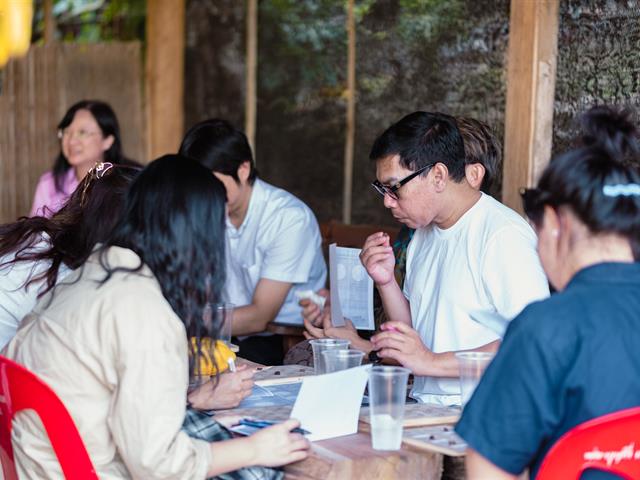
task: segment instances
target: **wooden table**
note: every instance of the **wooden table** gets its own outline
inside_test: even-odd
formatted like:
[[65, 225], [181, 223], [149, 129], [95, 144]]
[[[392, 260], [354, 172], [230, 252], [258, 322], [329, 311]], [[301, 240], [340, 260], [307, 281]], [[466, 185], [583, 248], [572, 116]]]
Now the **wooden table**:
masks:
[[285, 466], [285, 478], [290, 479], [328, 480], [357, 479], [367, 480], [372, 479], [396, 479], [400, 480], [411, 479], [440, 480], [442, 472], [443, 455], [433, 452], [422, 452], [412, 447], [403, 445], [399, 451], [377, 451], [372, 449], [370, 437], [367, 433], [360, 432], [356, 434], [312, 443], [312, 448], [306, 460]]
[[[363, 479], [383, 479], [396, 480], [415, 479], [440, 480], [442, 474], [443, 454], [431, 451], [425, 451], [404, 443], [399, 451], [376, 451], [371, 448], [371, 440], [368, 431], [369, 425], [361, 421], [359, 425], [359, 432], [355, 434], [321, 441], [313, 442], [309, 455], [305, 460], [285, 466], [285, 478], [290, 479], [322, 480]], [[292, 405], [244, 409], [227, 410], [227, 414], [262, 418], [267, 420], [282, 421], [289, 417]]]
[[[443, 454], [431, 451], [427, 451], [405, 444], [397, 451], [378, 451], [372, 449], [368, 424], [360, 420], [358, 433], [351, 435], [320, 441], [313, 442], [309, 455], [305, 460], [285, 466], [285, 478], [298, 480], [305, 479], [309, 480], [376, 479], [402, 480], [411, 479], [440, 480], [442, 475]], [[226, 414], [257, 417], [269, 420], [281, 421], [289, 417], [292, 405], [263, 407], [259, 409], [234, 409], [226, 411]], [[238, 357], [238, 364], [245, 363], [254, 368], [266, 368]]]

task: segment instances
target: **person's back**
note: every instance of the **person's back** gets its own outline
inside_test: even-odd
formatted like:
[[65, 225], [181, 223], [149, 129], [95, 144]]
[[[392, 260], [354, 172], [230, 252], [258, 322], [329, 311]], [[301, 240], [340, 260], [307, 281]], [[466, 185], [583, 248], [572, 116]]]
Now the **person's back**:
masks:
[[[30, 369], [53, 389], [69, 410], [100, 478], [202, 479], [253, 466], [277, 466], [305, 458], [308, 442], [300, 435], [290, 433], [300, 423], [292, 420], [264, 429], [247, 438], [230, 439], [226, 436], [206, 440], [190, 437], [184, 429], [189, 380], [200, 375], [203, 356], [214, 357], [215, 342], [206, 342], [204, 338], [218, 339], [221, 325], [208, 320], [206, 313], [212, 303], [219, 301], [224, 273], [224, 234], [225, 193], [223, 185], [193, 160], [169, 154], [149, 164], [129, 187], [121, 217], [111, 233], [82, 266], [48, 293], [23, 323], [3, 353]], [[40, 422], [27, 412], [17, 419], [12, 440], [20, 470], [29, 478], [60, 478], [59, 468]], [[259, 469], [269, 478], [278, 477], [278, 471]], [[202, 428], [220, 430], [222, 426], [204, 424]]]
[[[188, 385], [187, 367], [188, 348], [184, 326], [166, 301], [156, 280], [147, 268], [138, 273], [117, 272], [97, 290], [95, 286], [104, 280], [106, 273], [96, 253], [86, 264], [68, 277], [41, 301], [33, 312], [24, 319], [16, 336], [3, 353], [26, 367], [54, 389], [71, 414], [100, 477], [105, 478], [123, 478], [143, 474], [142, 465], [123, 461], [117, 439], [124, 436], [124, 429], [138, 430], [134, 426], [142, 412], [147, 412], [151, 419], [148, 432], [138, 432], [130, 436], [140, 441], [128, 443], [126, 459], [143, 457], [141, 450], [160, 451], [167, 449], [162, 437], [154, 434], [154, 430], [179, 431], [184, 415], [184, 392], [167, 389], [167, 385], [176, 384]], [[55, 456], [42, 432], [39, 420], [31, 413], [19, 416], [14, 425], [15, 434], [21, 439], [15, 454], [19, 472], [23, 477], [56, 478], [61, 475]], [[111, 267], [136, 268], [141, 260], [130, 250], [113, 247], [108, 252], [107, 260]], [[177, 462], [194, 455], [202, 456], [207, 447], [204, 441], [198, 453], [183, 432], [179, 456], [170, 461]], [[196, 470], [181, 472], [191, 478], [203, 473]], [[152, 373], [154, 382], [144, 380]], [[164, 468], [161, 463], [147, 468]]]
[[[523, 190], [523, 208], [537, 231], [539, 256], [550, 283], [560, 292], [547, 299], [530, 305], [510, 324], [498, 353], [465, 408], [456, 430], [468, 443], [467, 467], [471, 478], [515, 478], [527, 467], [534, 478], [546, 453], [563, 434], [585, 421], [616, 411], [638, 405], [640, 398], [640, 360], [636, 351], [640, 342], [640, 238], [640, 174], [636, 167], [622, 164], [622, 150], [628, 150], [638, 159], [637, 132], [625, 113], [595, 110], [584, 116], [599, 138], [584, 143], [588, 146], [572, 150], [554, 159], [544, 171], [536, 188]], [[580, 478], [617, 478], [605, 473], [589, 471]]]

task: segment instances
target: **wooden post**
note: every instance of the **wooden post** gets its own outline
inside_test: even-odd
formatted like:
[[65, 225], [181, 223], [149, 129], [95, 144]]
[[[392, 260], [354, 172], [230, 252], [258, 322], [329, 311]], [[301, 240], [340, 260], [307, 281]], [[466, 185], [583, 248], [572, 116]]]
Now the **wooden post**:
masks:
[[254, 154], [254, 158], [257, 162], [257, 156], [255, 140], [257, 109], [257, 33], [258, 23], [257, 0], [247, 0], [246, 29], [246, 92], [245, 115], [245, 132]]
[[147, 0], [146, 37], [147, 41], [146, 62], [146, 108], [148, 136], [147, 153], [150, 160], [165, 154], [177, 152], [183, 135], [184, 121], [183, 103], [184, 83], [185, 13], [185, 0]]
[[56, 21], [53, 14], [53, 0], [44, 0], [44, 44], [47, 45], [51, 44], [55, 39]]
[[505, 124], [503, 195], [503, 203], [522, 213], [522, 208], [519, 192], [519, 188], [534, 185], [551, 157], [554, 97], [557, 56], [557, 45], [559, 14], [559, 0], [535, 0], [531, 1], [511, 0]]
[[354, 0], [349, 0], [348, 5], [347, 25], [348, 39], [347, 93], [346, 135], [344, 157], [343, 209], [342, 216], [343, 223], [347, 224], [351, 224], [352, 202], [352, 188], [355, 124], [356, 67], [355, 63], [356, 59], [356, 39], [354, 9]]

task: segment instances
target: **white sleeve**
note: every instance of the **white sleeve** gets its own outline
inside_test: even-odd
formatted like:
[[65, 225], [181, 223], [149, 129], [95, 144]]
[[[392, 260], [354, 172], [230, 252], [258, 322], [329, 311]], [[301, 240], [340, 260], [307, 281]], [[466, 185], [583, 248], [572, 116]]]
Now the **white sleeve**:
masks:
[[312, 213], [300, 207], [283, 209], [277, 219], [271, 220], [275, 223], [273, 227], [272, 239], [265, 252], [263, 265], [259, 277], [273, 280], [292, 283], [302, 283], [307, 282], [316, 256], [321, 255], [321, 239], [318, 224]]
[[[3, 267], [0, 271], [0, 348], [4, 347], [15, 335], [18, 327], [23, 317], [32, 311], [37, 302], [38, 293], [45, 287], [46, 281], [40, 280], [27, 286], [25, 285], [30, 279], [43, 273], [49, 266], [49, 262], [30, 262], [22, 261]], [[12, 260], [8, 255], [0, 260], [0, 264]]]
[[483, 285], [498, 314], [508, 322], [521, 312], [526, 306], [534, 301], [549, 297], [548, 281], [542, 268], [536, 249], [536, 241], [534, 232], [512, 226], [503, 228], [494, 235], [489, 242], [483, 257], [482, 272]]

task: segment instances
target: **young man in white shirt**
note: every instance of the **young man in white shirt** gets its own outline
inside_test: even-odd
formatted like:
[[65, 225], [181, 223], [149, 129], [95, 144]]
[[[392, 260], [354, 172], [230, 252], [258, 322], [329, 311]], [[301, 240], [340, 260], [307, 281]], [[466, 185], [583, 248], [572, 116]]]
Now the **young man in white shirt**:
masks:
[[459, 405], [458, 365], [454, 355], [456, 351], [496, 351], [509, 321], [529, 303], [548, 295], [548, 285], [537, 255], [535, 234], [525, 220], [512, 210], [472, 187], [465, 178], [464, 146], [454, 119], [448, 115], [415, 111], [390, 127], [374, 143], [370, 157], [376, 164], [376, 190], [383, 195], [385, 205], [397, 220], [416, 230], [407, 252], [407, 273], [403, 290], [394, 278], [394, 258], [387, 234], [380, 232], [368, 237], [361, 254], [361, 260], [379, 291], [389, 322], [371, 339], [379, 357], [392, 359], [410, 368], [416, 376], [412, 395], [421, 401]]
[[273, 321], [285, 323], [300, 323], [300, 313], [294, 290], [316, 290], [325, 286], [326, 268], [321, 249], [321, 236], [316, 218], [307, 205], [293, 195], [259, 179], [246, 136], [223, 120], [211, 119], [195, 125], [187, 132], [180, 148], [180, 153], [196, 160], [212, 171], [215, 176], [223, 182], [227, 191], [226, 268], [225, 298], [236, 306], [233, 318], [233, 335], [239, 337], [240, 356], [264, 364], [281, 364], [283, 356], [281, 336], [264, 333], [268, 324]]

